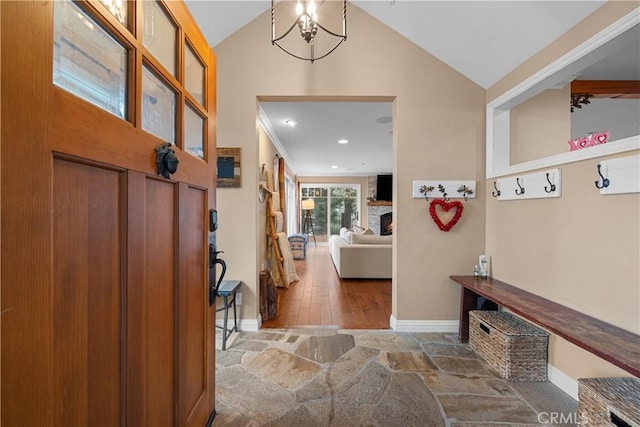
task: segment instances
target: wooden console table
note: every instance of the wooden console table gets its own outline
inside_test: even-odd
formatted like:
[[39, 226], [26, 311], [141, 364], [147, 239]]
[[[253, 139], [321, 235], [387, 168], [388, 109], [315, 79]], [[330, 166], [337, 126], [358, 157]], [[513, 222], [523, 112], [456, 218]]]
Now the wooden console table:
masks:
[[640, 335], [635, 334], [529, 292], [493, 278], [479, 279], [469, 276], [450, 276], [451, 280], [463, 287], [461, 295], [460, 308], [459, 339], [467, 343], [469, 335], [469, 311], [477, 308], [478, 297], [484, 297], [502, 306], [576, 345], [592, 353], [634, 375], [640, 378]]

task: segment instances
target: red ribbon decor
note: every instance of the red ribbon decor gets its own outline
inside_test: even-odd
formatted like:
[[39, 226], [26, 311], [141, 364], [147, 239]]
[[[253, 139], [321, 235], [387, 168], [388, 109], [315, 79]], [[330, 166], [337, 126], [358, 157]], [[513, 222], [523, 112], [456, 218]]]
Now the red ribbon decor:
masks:
[[[448, 232], [459, 220], [462, 214], [463, 210], [463, 204], [459, 201], [453, 201], [449, 202], [442, 199], [435, 199], [431, 201], [429, 209], [430, 214], [433, 220], [438, 226], [442, 231]], [[445, 224], [442, 221], [438, 216], [436, 209], [437, 204], [442, 208], [442, 211], [447, 212], [452, 208], [456, 208], [456, 211], [453, 217]]]

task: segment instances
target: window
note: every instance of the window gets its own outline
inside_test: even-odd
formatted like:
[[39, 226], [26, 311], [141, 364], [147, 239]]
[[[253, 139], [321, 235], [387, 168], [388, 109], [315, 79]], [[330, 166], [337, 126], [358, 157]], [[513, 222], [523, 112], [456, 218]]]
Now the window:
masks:
[[127, 23], [128, 8], [128, 4], [127, 0], [99, 0], [107, 9], [121, 24], [126, 25]]
[[169, 18], [160, 4], [156, 1], [143, 1], [143, 44], [149, 51], [167, 70], [172, 75], [176, 76], [176, 36], [177, 30], [175, 25]]
[[296, 186], [294, 181], [292, 177], [285, 171], [285, 187], [286, 201], [287, 223], [287, 230], [288, 234], [293, 234], [297, 232], [302, 232], [301, 228], [298, 230], [298, 217], [296, 213], [298, 212]]
[[199, 158], [204, 159], [204, 127], [205, 121], [189, 104], [185, 104], [184, 111], [184, 122], [185, 142], [184, 147], [185, 151]]
[[185, 47], [185, 87], [188, 91], [200, 105], [204, 105], [204, 77], [205, 71], [204, 67], [189, 45], [187, 44]]
[[174, 91], [156, 76], [145, 66], [143, 71], [142, 94], [143, 99], [142, 106], [142, 126], [143, 130], [148, 131], [164, 141], [175, 144], [175, 115], [176, 95]]
[[[354, 225], [359, 225], [360, 211], [360, 184], [302, 184], [301, 191], [301, 196], [302, 200], [309, 199], [313, 199], [315, 207], [311, 213], [314, 234], [317, 240], [322, 241], [328, 240], [329, 235], [338, 235], [341, 227], [351, 228]], [[301, 212], [303, 220], [306, 212]]]
[[[86, 1], [59, 0], [52, 2], [54, 27], [52, 81], [54, 85], [126, 121], [130, 124], [176, 146], [197, 158], [208, 161], [208, 132], [210, 115], [205, 104], [207, 100], [208, 52], [199, 33], [192, 27], [181, 28], [173, 17], [180, 16], [183, 6], [171, 1], [149, 0], [134, 2], [126, 0], [108, 0]], [[130, 29], [136, 21], [142, 23], [138, 38]], [[177, 43], [179, 33], [184, 41], [183, 49], [179, 49]], [[134, 16], [139, 4], [142, 16]], [[159, 144], [150, 138], [148, 143]], [[178, 65], [185, 67], [180, 73]]]
[[91, 103], [121, 118], [126, 119], [127, 77], [127, 50], [94, 20], [71, 1], [54, 1], [54, 16], [53, 83], [58, 86]]

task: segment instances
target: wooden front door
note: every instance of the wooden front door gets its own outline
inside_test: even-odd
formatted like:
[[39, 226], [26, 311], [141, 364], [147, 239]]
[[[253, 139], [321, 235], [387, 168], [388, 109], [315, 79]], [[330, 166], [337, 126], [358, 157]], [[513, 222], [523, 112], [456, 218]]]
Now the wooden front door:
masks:
[[[215, 208], [215, 58], [182, 2], [127, 2], [125, 18], [104, 5], [120, 2], [71, 2], [59, 1], [0, 1], [1, 58], [0, 253], [1, 424], [8, 426], [204, 426], [214, 411], [214, 354], [215, 308], [208, 304], [208, 244], [215, 239], [209, 228], [209, 210]], [[179, 163], [177, 171], [167, 179], [157, 173], [155, 148], [167, 141], [158, 135], [157, 128], [168, 128]], [[118, 74], [125, 77], [119, 91], [105, 95], [103, 86], [90, 86], [97, 81], [117, 88]], [[156, 97], [148, 82], [167, 89], [171, 102]], [[164, 103], [172, 119], [153, 117]], [[174, 64], [168, 66], [161, 50], [168, 46]], [[107, 34], [106, 42], [93, 39], [95, 31]], [[104, 46], [111, 37], [118, 47], [114, 52]], [[174, 34], [161, 32], [167, 21]], [[123, 63], [116, 64], [120, 50]]]

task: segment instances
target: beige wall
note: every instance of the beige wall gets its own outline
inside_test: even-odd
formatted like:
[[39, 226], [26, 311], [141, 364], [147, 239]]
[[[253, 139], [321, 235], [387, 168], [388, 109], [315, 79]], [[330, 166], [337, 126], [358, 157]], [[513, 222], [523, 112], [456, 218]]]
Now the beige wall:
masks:
[[[569, 151], [569, 146], [567, 142], [570, 138], [571, 130], [571, 112], [569, 107], [570, 93], [570, 84], [561, 89], [549, 89], [511, 109], [510, 114], [510, 164], [517, 164]], [[543, 134], [539, 131], [543, 129]]]
[[258, 97], [281, 96], [316, 96], [334, 100], [344, 96], [354, 100], [367, 100], [371, 96], [393, 98], [394, 130], [394, 191], [393, 314], [400, 320], [454, 320], [458, 318], [459, 288], [448, 281], [448, 275], [471, 273], [478, 256], [484, 249], [484, 192], [481, 188], [478, 197], [466, 203], [463, 218], [449, 233], [441, 232], [430, 219], [425, 200], [411, 198], [412, 180], [437, 179], [481, 180], [484, 176], [484, 121], [485, 91], [463, 76], [349, 3], [349, 39], [328, 57], [312, 64], [291, 58], [269, 43], [270, 15], [265, 13], [215, 47], [218, 66], [218, 147], [242, 147], [242, 188], [234, 190], [219, 189], [217, 202], [220, 213], [219, 248], [224, 251], [229, 265], [228, 276], [244, 280], [242, 319], [255, 319], [258, 311], [255, 298], [260, 258], [257, 218], [261, 208], [257, 200], [259, 133], [256, 124]]
[[[562, 165], [562, 197], [555, 199], [544, 199], [500, 202], [491, 197], [487, 197], [486, 252], [492, 257], [492, 276], [635, 333], [640, 333], [640, 194], [601, 196], [593, 184], [597, 177], [596, 166], [601, 159], [593, 159]], [[487, 101], [491, 100], [537, 71], [632, 9], [633, 4], [617, 2], [607, 4], [565, 35], [510, 74], [487, 91]], [[552, 336], [549, 359], [550, 363], [574, 379], [581, 377], [626, 375], [623, 371], [560, 338]], [[532, 139], [551, 137], [550, 133], [543, 127], [530, 129]], [[568, 138], [563, 134], [555, 136], [564, 145]], [[487, 191], [493, 188], [493, 179], [486, 182]]]

